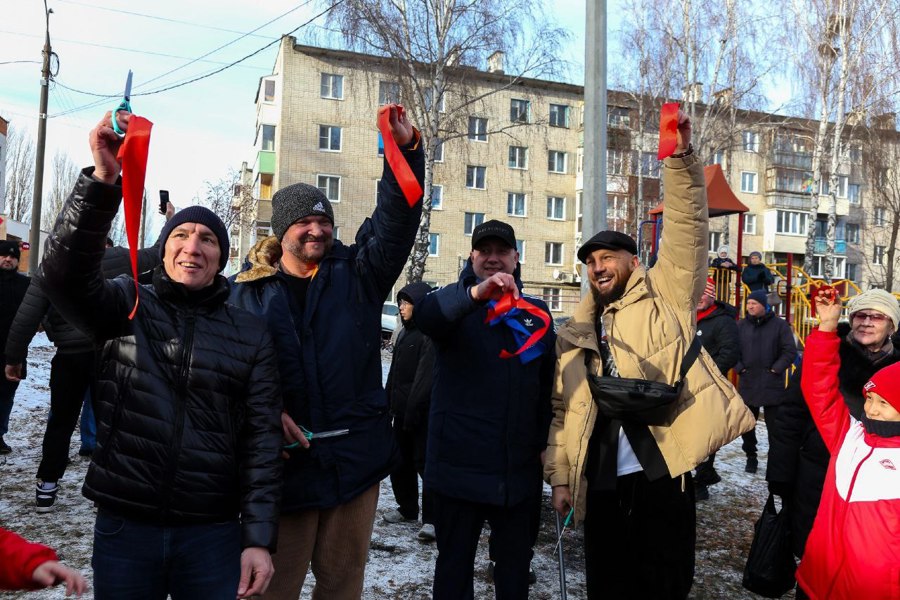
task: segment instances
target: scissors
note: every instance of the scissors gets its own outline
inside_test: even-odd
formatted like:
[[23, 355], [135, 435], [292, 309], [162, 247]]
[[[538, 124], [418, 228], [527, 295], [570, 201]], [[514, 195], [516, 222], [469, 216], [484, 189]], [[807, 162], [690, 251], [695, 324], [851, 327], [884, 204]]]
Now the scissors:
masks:
[[129, 68], [123, 95], [123, 99], [114, 110], [111, 119], [112, 127], [119, 136], [125, 136], [125, 131], [120, 128], [117, 119], [118, 112], [123, 111], [132, 112], [132, 108], [130, 104], [130, 100], [132, 84], [132, 79], [133, 73]]
[[[350, 429], [329, 430], [331, 431], [318, 432], [314, 433], [301, 426], [300, 428], [305, 438], [310, 441], [314, 438], [318, 439], [322, 438], [337, 437], [347, 435], [350, 433]], [[299, 442], [295, 442], [283, 446], [284, 449], [291, 449], [299, 446]]]

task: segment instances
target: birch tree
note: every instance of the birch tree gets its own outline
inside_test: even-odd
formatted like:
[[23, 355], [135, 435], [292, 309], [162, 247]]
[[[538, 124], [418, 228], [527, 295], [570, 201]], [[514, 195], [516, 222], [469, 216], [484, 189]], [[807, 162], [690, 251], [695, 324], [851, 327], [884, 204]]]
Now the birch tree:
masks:
[[43, 200], [42, 221], [41, 228], [46, 231], [50, 231], [66, 199], [76, 183], [80, 171], [78, 167], [65, 152], [57, 150], [52, 159], [51, 168], [52, 177], [49, 196]]
[[6, 208], [8, 217], [15, 221], [26, 222], [30, 221], [30, 214], [33, 197], [35, 160], [35, 143], [32, 137], [25, 131], [18, 128], [10, 127], [7, 140], [6, 157]]

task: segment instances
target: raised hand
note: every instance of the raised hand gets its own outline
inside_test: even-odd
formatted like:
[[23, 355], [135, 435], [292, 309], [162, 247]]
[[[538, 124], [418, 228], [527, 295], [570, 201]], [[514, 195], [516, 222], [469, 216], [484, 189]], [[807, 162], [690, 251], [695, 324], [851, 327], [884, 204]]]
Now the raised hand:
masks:
[[820, 323], [819, 327], [820, 331], [836, 331], [842, 308], [842, 302], [835, 289], [830, 287], [823, 287], [818, 290], [814, 299], [816, 308], [816, 314], [819, 319]]
[[683, 110], [679, 109], [678, 114], [678, 128], [676, 136], [676, 147], [675, 152], [676, 154], [686, 152], [691, 142], [692, 132], [692, 124], [690, 118]]
[[379, 120], [384, 112], [389, 111], [389, 125], [392, 136], [397, 145], [402, 147], [407, 144], [413, 139], [414, 133], [414, 128], [408, 120], [404, 106], [397, 104], [386, 104], [378, 108], [378, 116]]
[[[111, 111], [108, 111], [101, 120], [89, 134], [89, 142], [95, 164], [94, 178], [105, 183], [114, 184], [117, 180], [122, 167], [117, 158], [118, 151], [124, 139], [115, 133], [111, 126]], [[127, 127], [131, 117], [130, 113], [120, 111], [117, 118]]]
[[499, 272], [493, 275], [476, 286], [470, 287], [470, 297], [477, 302], [485, 302], [489, 300], [499, 300], [506, 292], [512, 292], [515, 299], [519, 299], [519, 291], [514, 278], [511, 274]]

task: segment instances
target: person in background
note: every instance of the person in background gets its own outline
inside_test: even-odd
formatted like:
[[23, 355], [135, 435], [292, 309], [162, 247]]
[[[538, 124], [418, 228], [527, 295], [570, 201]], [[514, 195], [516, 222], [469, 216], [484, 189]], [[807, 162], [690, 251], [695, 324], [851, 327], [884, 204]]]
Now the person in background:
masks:
[[751, 292], [762, 290], [768, 293], [770, 285], [774, 284], [775, 280], [774, 275], [762, 261], [762, 255], [759, 251], [750, 252], [749, 259], [749, 264], [744, 267], [741, 276], [742, 282], [748, 287]]
[[[734, 368], [739, 375], [738, 390], [755, 418], [759, 417], [760, 411], [764, 406], [766, 426], [769, 431], [778, 427], [778, 411], [786, 396], [786, 376], [797, 355], [793, 332], [787, 322], [772, 311], [767, 302], [767, 293], [763, 290], [756, 290], [749, 295], [746, 302], [746, 316], [738, 324], [740, 347], [740, 359]], [[756, 473], [758, 467], [757, 440], [755, 429], [742, 435], [742, 448], [747, 457], [745, 468], [746, 473]]]
[[724, 245], [718, 248], [716, 258], [712, 259], [710, 266], [719, 269], [726, 269], [736, 271], [740, 271], [740, 267], [733, 262], [728, 256], [729, 247]]
[[36, 590], [60, 584], [66, 584], [66, 597], [75, 594], [79, 597], [88, 589], [87, 581], [82, 574], [60, 563], [55, 551], [47, 546], [31, 543], [10, 531], [0, 528], [0, 590], [14, 591], [19, 590]]
[[[18, 272], [18, 268], [20, 256], [20, 248], [18, 242], [10, 240], [0, 240], [0, 343], [5, 348], [11, 325], [30, 285], [30, 278]], [[5, 442], [4, 437], [8, 432], [9, 421], [15, 395], [19, 382], [8, 380], [4, 377], [0, 377], [0, 454], [8, 454], [12, 452], [11, 447]]]

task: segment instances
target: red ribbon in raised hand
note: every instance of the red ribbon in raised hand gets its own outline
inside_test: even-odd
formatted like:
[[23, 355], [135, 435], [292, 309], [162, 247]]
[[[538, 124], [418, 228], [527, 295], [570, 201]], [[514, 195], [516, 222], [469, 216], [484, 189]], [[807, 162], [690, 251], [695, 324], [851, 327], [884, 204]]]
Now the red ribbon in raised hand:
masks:
[[514, 299], [512, 292], [507, 292], [492, 306], [488, 307], [485, 323], [489, 323], [501, 317], [512, 310], [517, 309], [527, 312], [540, 320], [544, 324], [532, 333], [516, 352], [511, 353], [502, 348], [499, 358], [508, 359], [519, 355], [526, 351], [533, 346], [542, 338], [549, 328], [550, 324], [550, 317], [543, 310], [521, 297]]
[[138, 306], [138, 290], [137, 255], [141, 210], [152, 123], [145, 118], [131, 115], [124, 141], [120, 147], [117, 157], [122, 166], [122, 187], [124, 203], [126, 232], [129, 246], [132, 271], [136, 289], [135, 304], [128, 318], [133, 319]]
[[658, 159], [661, 160], [673, 154], [677, 145], [678, 115], [679, 103], [666, 103], [661, 107], [660, 116], [660, 129], [658, 153]]
[[398, 119], [404, 112], [402, 105], [393, 105], [390, 109], [383, 112], [379, 115], [378, 125], [383, 141], [385, 157], [410, 207], [414, 206], [423, 197], [423, 190], [394, 139], [390, 129], [390, 116], [391, 110], [397, 109]]

